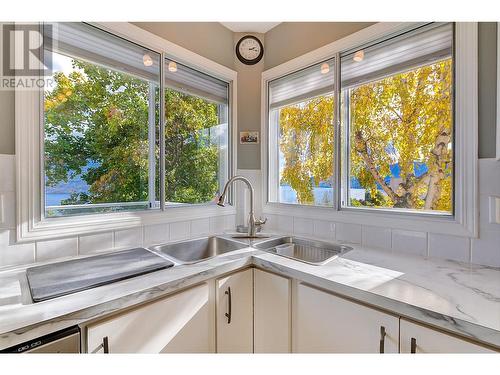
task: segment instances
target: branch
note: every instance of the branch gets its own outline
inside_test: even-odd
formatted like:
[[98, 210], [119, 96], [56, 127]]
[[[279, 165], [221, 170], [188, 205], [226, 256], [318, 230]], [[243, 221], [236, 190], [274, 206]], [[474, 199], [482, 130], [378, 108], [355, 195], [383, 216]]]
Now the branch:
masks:
[[363, 138], [361, 133], [358, 129], [355, 134], [355, 149], [362, 157], [371, 174], [377, 183], [381, 186], [384, 191], [393, 201], [397, 201], [399, 198], [397, 194], [393, 191], [391, 187], [386, 184], [384, 180], [379, 173], [375, 165], [373, 160], [368, 152], [367, 142]]

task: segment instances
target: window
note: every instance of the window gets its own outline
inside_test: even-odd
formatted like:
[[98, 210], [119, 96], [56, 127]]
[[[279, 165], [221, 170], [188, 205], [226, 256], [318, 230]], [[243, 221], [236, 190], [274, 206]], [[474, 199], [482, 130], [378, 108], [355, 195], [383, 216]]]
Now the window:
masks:
[[455, 213], [454, 200], [454, 92], [453, 23], [434, 23], [412, 27], [358, 48], [337, 53], [333, 58], [268, 82], [269, 147], [268, 162], [268, 201], [272, 202], [354, 209], [358, 208], [451, 215]]
[[[228, 83], [168, 58], [164, 60], [164, 82], [160, 82], [161, 54], [84, 23], [59, 23], [54, 25], [54, 33], [44, 35], [45, 58], [53, 61], [52, 85], [44, 91], [43, 200], [43, 211], [46, 217], [66, 216], [96, 213], [158, 209], [163, 193], [166, 206], [205, 203], [212, 201], [229, 176], [228, 124], [229, 102]], [[164, 135], [160, 129], [160, 108], [162, 100], [159, 90], [164, 90]], [[164, 163], [159, 163], [162, 154], [160, 143], [164, 141]], [[161, 190], [161, 181], [166, 182]]]
[[228, 179], [229, 166], [228, 137], [228, 83], [222, 81], [190, 68], [168, 58], [165, 62], [165, 106], [166, 110], [165, 133], [165, 186], [166, 202], [170, 205], [204, 203], [214, 200]]
[[342, 123], [345, 136], [344, 145], [345, 168], [343, 205], [347, 207], [363, 207], [410, 210], [451, 214], [453, 210], [453, 60], [452, 56], [453, 34], [452, 24], [438, 25], [433, 24], [376, 44], [342, 55], [341, 60]]
[[158, 109], [159, 68], [160, 54], [144, 48], [91, 26], [81, 23], [60, 23], [55, 25], [53, 36], [45, 34], [44, 43], [46, 59], [51, 58], [53, 62], [53, 85], [45, 89], [44, 100], [44, 187], [45, 215], [50, 217], [114, 211], [146, 209], [154, 206], [159, 197], [154, 186], [157, 179], [155, 174], [159, 122]]
[[334, 199], [333, 173], [334, 165], [334, 81], [335, 61], [331, 59], [278, 79], [269, 83], [270, 148], [270, 160], [276, 172], [270, 179], [270, 200], [281, 203], [332, 206]]

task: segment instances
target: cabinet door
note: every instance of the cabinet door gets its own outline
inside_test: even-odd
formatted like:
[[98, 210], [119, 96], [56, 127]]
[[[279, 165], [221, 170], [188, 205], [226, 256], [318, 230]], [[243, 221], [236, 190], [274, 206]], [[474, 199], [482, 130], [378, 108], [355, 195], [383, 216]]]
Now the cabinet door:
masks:
[[[382, 348], [385, 353], [397, 353], [399, 340], [399, 321], [398, 317], [393, 316], [302, 284], [298, 284], [296, 292], [296, 300], [294, 304], [294, 320], [292, 332], [294, 352], [333, 353], [379, 353]], [[385, 330], [385, 335], [381, 335], [381, 330]]]
[[87, 348], [89, 353], [95, 352], [100, 353], [104, 352], [103, 342], [107, 340], [108, 353], [196, 353], [213, 352], [214, 347], [212, 329], [209, 293], [209, 285], [205, 283], [160, 300], [156, 301], [87, 327]]
[[223, 278], [216, 280], [216, 298], [217, 352], [222, 353], [249, 353], [253, 352], [253, 273], [251, 268], [247, 270], [238, 272]]
[[290, 353], [290, 331], [291, 327], [290, 316], [290, 287], [291, 281], [286, 278], [254, 268], [254, 351], [257, 353]]
[[401, 353], [494, 353], [493, 350], [475, 344], [433, 329], [416, 324], [401, 318], [400, 325], [400, 347]]

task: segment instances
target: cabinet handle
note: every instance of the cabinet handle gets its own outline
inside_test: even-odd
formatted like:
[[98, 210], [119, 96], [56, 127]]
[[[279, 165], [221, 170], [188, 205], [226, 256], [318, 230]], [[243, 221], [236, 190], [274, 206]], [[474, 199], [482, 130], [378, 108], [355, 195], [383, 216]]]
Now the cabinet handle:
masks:
[[411, 345], [410, 352], [411, 354], [415, 354], [416, 352], [416, 348], [417, 344], [416, 342], [416, 338], [411, 338]]
[[384, 353], [385, 351], [385, 341], [386, 331], [384, 326], [381, 326], [380, 329], [380, 336], [379, 347], [379, 351], [380, 353]]
[[103, 351], [105, 354], [109, 354], [109, 341], [107, 336], [106, 336], [104, 337], [103, 338], [103, 344], [102, 342]]
[[231, 317], [232, 313], [231, 312], [232, 308], [231, 295], [231, 289], [229, 286], [228, 288], [225, 292], [226, 295], [228, 295], [228, 312], [224, 313], [227, 318], [227, 324], [230, 324], [231, 322]]
[[109, 354], [109, 341], [107, 336], [104, 336], [100, 345], [95, 348], [92, 352], [92, 354], [94, 354], [98, 352], [102, 347], [104, 354]]

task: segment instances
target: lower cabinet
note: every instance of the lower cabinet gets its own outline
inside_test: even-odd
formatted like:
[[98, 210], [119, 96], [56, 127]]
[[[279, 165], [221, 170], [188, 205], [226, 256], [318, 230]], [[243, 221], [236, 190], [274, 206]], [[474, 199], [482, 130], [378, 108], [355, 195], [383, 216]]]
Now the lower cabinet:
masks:
[[204, 283], [160, 300], [145, 305], [91, 325], [87, 326], [87, 349], [89, 353], [199, 353], [214, 352], [214, 336], [213, 317], [208, 283]]
[[491, 349], [349, 300], [308, 285], [258, 269], [246, 269], [215, 280], [211, 280], [180, 292], [88, 325], [85, 330], [88, 353], [283, 353], [289, 352], [308, 353], [403, 353], [494, 353]]
[[401, 353], [496, 353], [492, 350], [487, 348], [444, 333], [409, 321], [401, 317], [400, 326], [400, 349]]
[[216, 302], [217, 352], [222, 353], [253, 353], [253, 269], [247, 269], [216, 280]]
[[254, 269], [254, 353], [289, 353], [291, 349], [291, 280], [274, 274], [257, 269]]
[[399, 318], [336, 296], [332, 294], [299, 283], [295, 292], [293, 331], [293, 352], [326, 353], [397, 353], [399, 340]]

